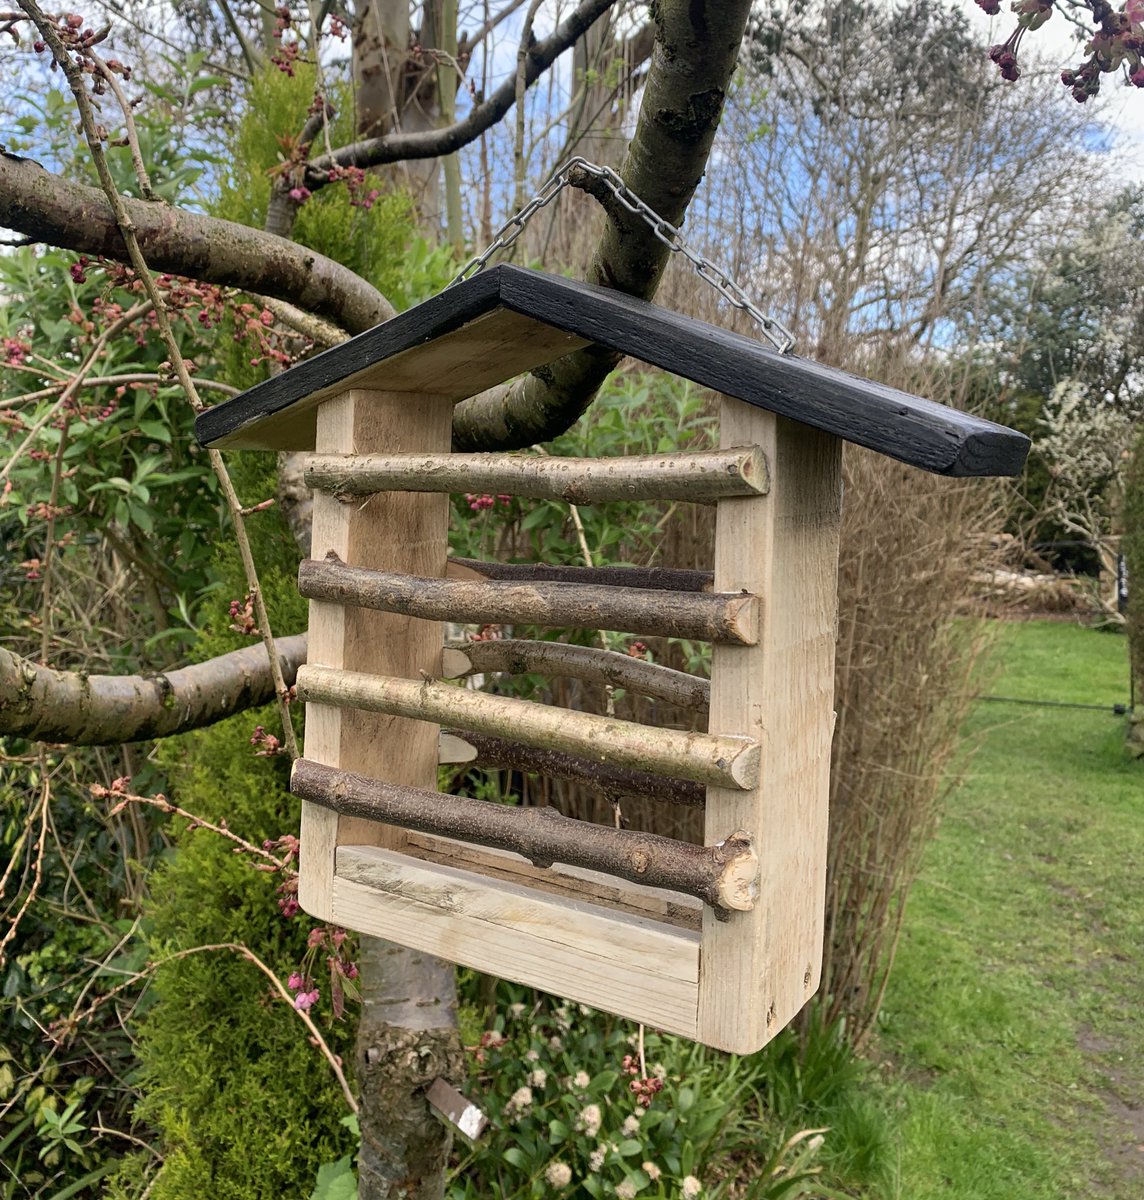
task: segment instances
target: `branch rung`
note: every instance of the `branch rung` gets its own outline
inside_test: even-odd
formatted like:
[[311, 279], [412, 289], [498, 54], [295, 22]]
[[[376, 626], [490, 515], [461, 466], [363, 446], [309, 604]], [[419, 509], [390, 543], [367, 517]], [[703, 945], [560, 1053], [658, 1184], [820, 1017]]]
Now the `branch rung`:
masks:
[[376, 676], [309, 664], [298, 671], [298, 694], [305, 702], [369, 710], [512, 738], [531, 746], [559, 750], [622, 766], [725, 788], [748, 789], [755, 785], [760, 763], [760, 745], [755, 739], [657, 728], [607, 717], [551, 707], [524, 700], [490, 695], [431, 680], [422, 681]]
[[758, 599], [747, 593], [710, 594], [555, 582], [513, 583], [502, 581], [466, 581], [415, 576], [348, 566], [332, 555], [323, 561], [305, 560], [299, 567], [298, 586], [302, 595], [308, 599], [398, 613], [423, 619], [478, 624], [519, 624], [557, 628], [576, 627], [753, 646], [758, 638]]
[[503, 494], [581, 504], [615, 501], [680, 500], [710, 502], [726, 497], [766, 494], [769, 484], [766, 460], [756, 446], [681, 454], [636, 456], [595, 459], [495, 453], [460, 454], [312, 455], [308, 459], [303, 474], [308, 486], [343, 496], [359, 496], [385, 491]]
[[460, 678], [477, 674], [503, 672], [511, 674], [542, 673], [625, 689], [687, 709], [706, 713], [709, 706], [710, 684], [707, 679], [613, 651], [556, 642], [521, 639], [497, 639], [450, 645], [445, 648], [442, 672], [446, 678]]
[[347, 816], [385, 822], [405, 828], [514, 852], [545, 868], [556, 862], [595, 870], [649, 886], [693, 895], [717, 909], [749, 910], [754, 905], [758, 859], [746, 834], [737, 834], [716, 846], [704, 847], [641, 832], [619, 830], [563, 817], [551, 808], [524, 809], [376, 780], [301, 759], [294, 762], [290, 788], [296, 795]]

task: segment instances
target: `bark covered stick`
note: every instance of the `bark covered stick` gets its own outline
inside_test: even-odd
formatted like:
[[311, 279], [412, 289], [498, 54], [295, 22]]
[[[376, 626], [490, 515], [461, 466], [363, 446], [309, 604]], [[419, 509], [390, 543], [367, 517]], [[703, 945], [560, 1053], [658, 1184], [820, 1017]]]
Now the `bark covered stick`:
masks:
[[[106, 676], [52, 670], [0, 649], [0, 734], [75, 745], [113, 745], [168, 736], [202, 727], [275, 699], [275, 687], [265, 649], [257, 644], [198, 664], [152, 675]], [[284, 679], [289, 687], [306, 655], [307, 638], [305, 634], [276, 639], [275, 646]]]
[[314, 455], [307, 460], [304, 476], [307, 485], [343, 496], [359, 496], [387, 490], [503, 494], [584, 504], [631, 500], [671, 500], [711, 502], [723, 497], [764, 494], [768, 485], [766, 461], [755, 447], [673, 454], [601, 458], [564, 458], [534, 455], [490, 454]]
[[539, 867], [549, 867], [555, 862], [595, 870], [655, 888], [667, 889], [698, 897], [713, 908], [746, 911], [754, 906], [758, 860], [747, 834], [736, 833], [718, 846], [702, 847], [646, 833], [618, 830], [564, 817], [551, 808], [524, 809], [380, 781], [299, 759], [294, 764], [290, 790], [306, 800], [330, 807], [341, 814], [395, 824], [405, 828], [518, 853]]
[[338, 707], [356, 707], [516, 739], [530, 745], [560, 750], [635, 769], [735, 789], [751, 788], [759, 772], [760, 750], [757, 740], [730, 735], [713, 735], [665, 729], [478, 692], [437, 681], [381, 677], [308, 664], [298, 671], [297, 693], [304, 701]]
[[473, 767], [507, 768], [582, 782], [610, 796], [638, 796], [662, 802], [700, 808], [705, 805], [705, 788], [700, 784], [686, 780], [669, 778], [552, 749], [531, 747], [512, 740], [472, 731], [457, 731], [449, 735], [472, 748], [476, 755], [466, 763]]
[[451, 557], [447, 566], [447, 577], [461, 579], [486, 579], [519, 582], [547, 582], [591, 584], [680, 592], [712, 592], [713, 573], [681, 568], [618, 566], [582, 567], [573, 565], [534, 563], [508, 563]]
[[707, 712], [711, 686], [708, 680], [617, 652], [557, 642], [521, 639], [495, 639], [446, 647], [442, 673], [449, 678], [459, 678], [475, 674], [503, 672], [516, 675], [536, 672], [621, 688], [689, 710]]
[[304, 560], [299, 567], [298, 590], [308, 599], [398, 613], [426, 619], [479, 624], [508, 623], [560, 628], [577, 627], [743, 645], [754, 645], [758, 635], [758, 599], [751, 594], [703, 594], [557, 582], [515, 583], [504, 581], [465, 581], [415, 576], [350, 566], [329, 555], [324, 561]]

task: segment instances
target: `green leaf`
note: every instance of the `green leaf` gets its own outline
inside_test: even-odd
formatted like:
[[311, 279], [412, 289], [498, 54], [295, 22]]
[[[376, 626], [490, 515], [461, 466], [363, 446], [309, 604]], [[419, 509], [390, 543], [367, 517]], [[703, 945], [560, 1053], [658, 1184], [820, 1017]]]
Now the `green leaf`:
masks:
[[511, 1165], [525, 1171], [529, 1170], [529, 1160], [522, 1150], [518, 1147], [508, 1147], [503, 1151], [502, 1158]]
[[351, 1163], [351, 1156], [347, 1155], [333, 1163], [321, 1166], [318, 1171], [315, 1187], [309, 1200], [357, 1200], [357, 1179]]
[[138, 427], [139, 432], [144, 436], [152, 440], [166, 445], [171, 443], [171, 431], [167, 425], [158, 421], [141, 421]]

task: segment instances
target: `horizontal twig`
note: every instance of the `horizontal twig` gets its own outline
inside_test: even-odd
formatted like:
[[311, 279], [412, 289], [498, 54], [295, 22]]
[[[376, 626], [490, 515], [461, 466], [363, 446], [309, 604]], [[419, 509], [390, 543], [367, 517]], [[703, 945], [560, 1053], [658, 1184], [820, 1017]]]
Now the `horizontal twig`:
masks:
[[721, 787], [748, 789], [756, 785], [761, 746], [753, 739], [731, 735], [715, 735], [658, 728], [602, 716], [552, 707], [519, 699], [495, 696], [432, 680], [420, 681], [371, 675], [310, 664], [299, 669], [297, 681], [299, 697], [308, 702], [376, 711], [516, 739], [526, 744], [588, 756], [594, 760]]
[[602, 458], [573, 458], [501, 453], [470, 454], [314, 455], [305, 463], [304, 478], [309, 486], [343, 496], [358, 496], [392, 490], [417, 492], [503, 494], [530, 498], [559, 500], [580, 505], [616, 501], [672, 500], [710, 502], [725, 497], [765, 494], [769, 485], [766, 461], [759, 447], [745, 447], [674, 454]]
[[706, 679], [617, 652], [556, 642], [521, 639], [494, 639], [446, 647], [441, 673], [447, 678], [459, 678], [475, 674], [503, 672], [516, 675], [534, 672], [621, 688], [689, 710], [707, 712], [711, 685]]
[[705, 787], [693, 781], [666, 777], [544, 747], [530, 747], [517, 741], [472, 731], [460, 731], [451, 735], [451, 745], [462, 743], [470, 748], [471, 758], [454, 760], [478, 768], [505, 768], [581, 782], [601, 792], [607, 797], [639, 796], [661, 802], [701, 808], [705, 805]]
[[746, 645], [756, 644], [758, 633], [757, 598], [749, 594], [705, 594], [559, 582], [465, 581], [414, 576], [349, 566], [330, 554], [324, 561], [306, 560], [300, 565], [298, 578], [300, 594], [309, 599], [351, 605], [427, 619], [480, 624], [507, 623], [560, 628], [577, 627]]
[[525, 809], [380, 781], [300, 759], [294, 763], [290, 790], [304, 799], [349, 816], [380, 821], [423, 832], [518, 853], [541, 868], [557, 862], [598, 871], [655, 888], [667, 889], [695, 896], [717, 909], [750, 910], [754, 903], [759, 862], [747, 835], [738, 833], [717, 846], [703, 847], [641, 832], [619, 830], [563, 817], [552, 808]]

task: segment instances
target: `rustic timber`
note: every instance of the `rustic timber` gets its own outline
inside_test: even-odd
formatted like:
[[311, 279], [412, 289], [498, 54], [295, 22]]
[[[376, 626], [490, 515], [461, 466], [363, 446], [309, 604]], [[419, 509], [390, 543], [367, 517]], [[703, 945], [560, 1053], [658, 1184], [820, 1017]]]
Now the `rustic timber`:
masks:
[[703, 594], [557, 582], [466, 581], [417, 576], [347, 565], [334, 555], [323, 560], [305, 560], [299, 566], [298, 585], [301, 595], [312, 600], [359, 607], [426, 619], [478, 624], [507, 623], [560, 628], [578, 627], [747, 645], [758, 638], [758, 601], [751, 594]]
[[389, 490], [507, 495], [539, 499], [551, 499], [582, 505], [618, 501], [678, 500], [710, 503], [724, 496], [764, 494], [768, 485], [766, 461], [754, 446], [687, 453], [591, 459], [503, 453], [310, 456], [303, 471], [306, 485], [344, 497], [366, 495]]
[[486, 579], [519, 582], [556, 582], [601, 585], [684, 592], [710, 592], [713, 588], [713, 573], [681, 568], [618, 566], [583, 567], [570, 565], [536, 563], [509, 563], [450, 557], [445, 574], [450, 578], [477, 580]]
[[[691, 781], [666, 777], [544, 747], [526, 746], [519, 742], [474, 731], [451, 733], [449, 744], [457, 753], [447, 761], [479, 768], [503, 768], [578, 781], [596, 789], [610, 798], [637, 796], [661, 802], [702, 808], [706, 800], [703, 786]], [[468, 757], [461, 757], [460, 746], [466, 747]]]
[[704, 905], [697, 898], [661, 889], [653, 889], [582, 868], [558, 864], [547, 868], [536, 868], [515, 854], [437, 836], [408, 831], [408, 842], [404, 852], [425, 861], [478, 872], [490, 880], [499, 879], [553, 895], [604, 906], [613, 911], [626, 913], [698, 932], [701, 928]]
[[[312, 551], [317, 557], [331, 551], [368, 566], [427, 575], [444, 573], [449, 503], [445, 496], [397, 493], [374, 496], [354, 506], [318, 493], [313, 500]], [[432, 787], [436, 781], [438, 747], [435, 727], [383, 714], [313, 704], [306, 709], [305, 754], [310, 760], [415, 786]], [[414, 677], [439, 670], [443, 635], [440, 624], [398, 615], [313, 602], [310, 606], [308, 661], [334, 668], [351, 665], [362, 670]], [[446, 449], [450, 441], [450, 402], [426, 395], [407, 411], [406, 398], [379, 391], [352, 391], [323, 405], [318, 415], [319, 450], [335, 453], [370, 452], [382, 449]], [[336, 846], [345, 842], [381, 844], [398, 849], [407, 837], [403, 831], [339, 816], [326, 808], [302, 803], [299, 902], [310, 915], [329, 921]]]
[[547, 895], [537, 890], [443, 864], [410, 861], [406, 856], [367, 846], [341, 846], [333, 884], [333, 919], [340, 925], [438, 955], [474, 969], [495, 974], [685, 1036], [694, 1038], [700, 940], [697, 934], [629, 913], [618, 913], [588, 901]]
[[533, 673], [564, 677], [624, 689], [686, 709], [705, 713], [709, 705], [710, 685], [708, 680], [618, 652], [557, 642], [522, 639], [489, 639], [446, 646], [442, 662], [442, 673], [445, 678], [462, 678], [470, 675], [501, 672], [517, 675]]
[[294, 794], [348, 816], [377, 821], [517, 853], [539, 867], [549, 867], [558, 862], [586, 868], [649, 886], [692, 895], [718, 910], [750, 911], [755, 901], [758, 860], [748, 837], [735, 834], [716, 846], [702, 847], [647, 833], [619, 830], [565, 817], [552, 808], [522, 808], [385, 782], [298, 759], [293, 766], [290, 788]]
[[370, 386], [411, 394], [408, 407], [415, 407], [414, 395], [428, 391], [457, 401], [587, 344], [596, 344], [651, 364], [706, 387], [934, 473], [952, 475], [1014, 475], [1022, 469], [1030, 441], [1024, 435], [991, 422], [792, 355], [780, 355], [755, 341], [611, 290], [503, 264], [480, 273], [338, 347], [303, 362], [238, 397], [204, 412], [196, 419], [196, 436], [203, 445], [245, 448], [314, 450], [314, 409], [320, 402], [349, 387]]
[[698, 1026], [700, 1040], [736, 1053], [752, 1053], [786, 1026], [818, 988], [822, 950], [837, 599], [837, 564], [841, 494], [841, 442], [779, 417], [725, 399], [721, 413], [721, 437], [734, 444], [744, 437], [765, 447], [772, 471], [772, 493], [763, 501], [732, 499], [720, 503], [717, 515], [715, 556], [716, 586], [756, 588], [767, 596], [767, 616], [758, 645], [747, 648], [714, 647], [709, 730], [748, 733], [763, 745], [760, 774], [752, 791], [708, 788], [704, 840], [711, 843], [740, 828], [755, 833], [762, 865], [759, 907], [727, 924], [704, 919]]
[[513, 738], [530, 745], [551, 748], [649, 772], [732, 788], [753, 789], [759, 770], [759, 744], [753, 739], [727, 734], [717, 736], [652, 727], [608, 717], [551, 707], [524, 700], [491, 695], [429, 679], [420, 682], [309, 665], [299, 669], [297, 681], [298, 696], [309, 703], [364, 709]]

